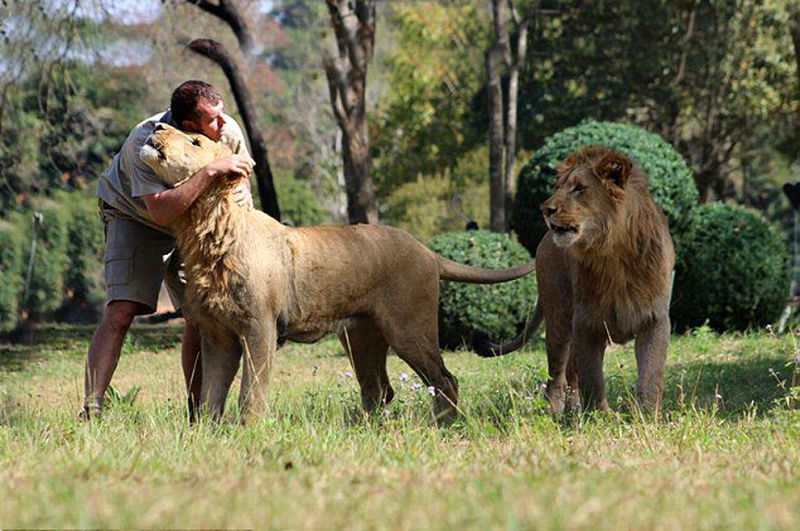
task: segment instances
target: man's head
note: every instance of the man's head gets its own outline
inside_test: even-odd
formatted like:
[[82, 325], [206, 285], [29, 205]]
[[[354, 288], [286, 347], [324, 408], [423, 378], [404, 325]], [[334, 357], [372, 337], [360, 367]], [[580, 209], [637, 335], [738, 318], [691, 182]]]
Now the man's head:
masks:
[[219, 141], [222, 135], [222, 129], [225, 123], [222, 113], [224, 106], [222, 99], [218, 91], [211, 85], [202, 81], [191, 80], [183, 83], [173, 91], [171, 99], [171, 108], [173, 121], [180, 128], [187, 132], [200, 133], [215, 141]]

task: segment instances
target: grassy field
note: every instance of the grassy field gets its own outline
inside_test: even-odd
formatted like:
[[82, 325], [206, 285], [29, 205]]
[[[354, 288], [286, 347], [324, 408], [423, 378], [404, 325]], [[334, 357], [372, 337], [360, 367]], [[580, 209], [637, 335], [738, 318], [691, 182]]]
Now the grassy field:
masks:
[[541, 397], [545, 363], [542, 343], [502, 359], [480, 359], [468, 352], [446, 353], [446, 365], [460, 379], [462, 418], [445, 430], [432, 425], [430, 396], [411, 371], [395, 356], [390, 357], [390, 375], [398, 396], [383, 415], [366, 419], [361, 416], [357, 386], [343, 350], [332, 340], [309, 346], [288, 345], [279, 352], [271, 384], [271, 411], [264, 419], [244, 426], [236, 422], [231, 400], [225, 422], [186, 426], [179, 360], [179, 327], [137, 327], [126, 347], [113, 383], [118, 392], [101, 422], [81, 423], [75, 418], [82, 401], [82, 369], [90, 329], [58, 328], [40, 331], [38, 347], [4, 346], [0, 352], [0, 527], [229, 528], [401, 529], [479, 528], [658, 528], [798, 528], [800, 524], [800, 410], [797, 405], [797, 346], [794, 337], [766, 333], [718, 336], [702, 329], [673, 339], [668, 362], [664, 411], [660, 422], [644, 419], [629, 406], [636, 368], [631, 346], [611, 348], [605, 360], [606, 378], [614, 413], [555, 420], [545, 413]]

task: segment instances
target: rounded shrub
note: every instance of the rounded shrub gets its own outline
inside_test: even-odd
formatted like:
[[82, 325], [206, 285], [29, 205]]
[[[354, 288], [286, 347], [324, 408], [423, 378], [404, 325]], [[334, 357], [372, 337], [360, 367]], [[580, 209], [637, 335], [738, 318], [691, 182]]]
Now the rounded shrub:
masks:
[[674, 325], [679, 330], [701, 325], [707, 321], [709, 326], [718, 331], [743, 330], [749, 327], [760, 327], [772, 322], [778, 318], [788, 299], [789, 283], [789, 252], [778, 229], [757, 213], [733, 204], [712, 203], [694, 208], [676, 260], [676, 274], [672, 298], [671, 312]]
[[22, 274], [24, 257], [23, 252], [24, 240], [19, 227], [8, 221], [0, 221], [0, 332], [6, 332], [14, 328], [17, 323], [21, 291], [24, 280]]
[[545, 142], [522, 167], [518, 176], [517, 190], [512, 212], [512, 223], [521, 243], [533, 253], [546, 230], [540, 210], [541, 204], [552, 194], [558, 166], [570, 154], [582, 146], [593, 145], [604, 145], [622, 152], [640, 164], [649, 177], [650, 189], [656, 203], [663, 211], [667, 217], [673, 237], [679, 246], [680, 234], [685, 230], [688, 212], [697, 204], [698, 193], [690, 170], [681, 156], [673, 147], [658, 135], [630, 125], [586, 120], [575, 126], [567, 128], [547, 138]]
[[[486, 333], [493, 341], [505, 342], [513, 338], [521, 329], [535, 306], [537, 295], [534, 273], [524, 278], [509, 282], [491, 285], [482, 285], [444, 281], [440, 283], [439, 327], [440, 345], [444, 348], [455, 348], [470, 342], [474, 332]], [[508, 235], [483, 231], [467, 231], [441, 234], [431, 239], [428, 245], [434, 251], [452, 260], [477, 267], [496, 269], [503, 269], [523, 264], [532, 258], [525, 248]]]

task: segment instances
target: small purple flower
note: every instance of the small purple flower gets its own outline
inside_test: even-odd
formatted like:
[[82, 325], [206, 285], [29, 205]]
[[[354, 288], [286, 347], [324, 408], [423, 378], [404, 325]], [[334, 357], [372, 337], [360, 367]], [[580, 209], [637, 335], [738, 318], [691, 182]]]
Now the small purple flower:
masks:
[[432, 396], [435, 396], [436, 392], [436, 390], [434, 386], [428, 386], [427, 389], [428, 393]]
[[410, 386], [410, 390], [412, 391], [416, 391], [421, 388], [423, 387], [421, 383], [414, 383]]
[[351, 378], [353, 377], [353, 373], [349, 371], [346, 371], [342, 373], [342, 376], [346, 378]]
[[402, 382], [408, 381], [410, 377], [409, 376], [407, 373], [403, 372], [404, 373], [401, 373], [399, 377], [399, 381]]

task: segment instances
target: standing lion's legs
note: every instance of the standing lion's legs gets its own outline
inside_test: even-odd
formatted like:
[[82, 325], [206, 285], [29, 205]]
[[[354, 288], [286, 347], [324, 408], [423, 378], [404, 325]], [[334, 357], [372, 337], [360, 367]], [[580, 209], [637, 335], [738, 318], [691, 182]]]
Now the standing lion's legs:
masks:
[[[454, 420], [457, 412], [458, 390], [458, 382], [454, 375], [447, 370], [442, 359], [438, 346], [438, 339], [436, 334], [423, 334], [418, 335], [409, 333], [409, 337], [392, 338], [397, 341], [390, 340], [390, 344], [401, 358], [416, 372], [427, 386], [434, 388], [431, 390], [434, 397], [434, 412], [436, 420], [441, 424], [448, 424]], [[409, 326], [409, 330], [426, 330], [425, 326]], [[435, 316], [432, 322], [435, 330], [437, 325]]]
[[206, 406], [212, 418], [219, 419], [222, 415], [229, 390], [238, 369], [241, 355], [240, 346], [229, 338], [210, 340], [203, 337], [201, 351], [201, 361], [203, 369], [203, 375], [201, 389], [201, 405]]
[[350, 357], [360, 386], [362, 402], [365, 411], [369, 413], [389, 403], [395, 394], [390, 384], [386, 370], [386, 360], [388, 344], [381, 331], [373, 319], [369, 318], [361, 318], [338, 334], [343, 347], [347, 350]]
[[609, 410], [606, 398], [602, 366], [606, 344], [606, 337], [587, 331], [577, 331], [571, 341], [570, 356], [574, 356], [577, 368], [581, 400], [585, 409]]
[[566, 375], [569, 358], [569, 341], [561, 338], [555, 338], [553, 334], [548, 333], [546, 336], [546, 348], [548, 363], [548, 369], [549, 379], [547, 383], [545, 394], [553, 414], [561, 414], [564, 410], [567, 391], [567, 379]]
[[200, 402], [200, 398], [202, 382], [202, 366], [200, 353], [201, 341], [199, 331], [187, 320], [185, 324], [184, 333], [181, 350], [181, 363], [188, 394], [189, 420], [193, 423], [195, 416], [195, 412]]
[[570, 355], [567, 365], [566, 377], [567, 383], [567, 390], [565, 404], [565, 409], [574, 412], [579, 412], [581, 408], [579, 392], [579, 378], [577, 362], [575, 358]]
[[242, 347], [243, 359], [243, 369], [239, 402], [241, 414], [250, 417], [254, 417], [264, 413], [267, 406], [267, 396], [268, 380], [272, 362], [277, 345], [276, 321], [267, 319], [266, 322], [257, 323], [244, 334]]
[[668, 316], [665, 316], [637, 334], [635, 344], [635, 352], [638, 370], [637, 389], [637, 397], [642, 406], [658, 415], [663, 387], [663, 376], [670, 336], [670, 322]]

